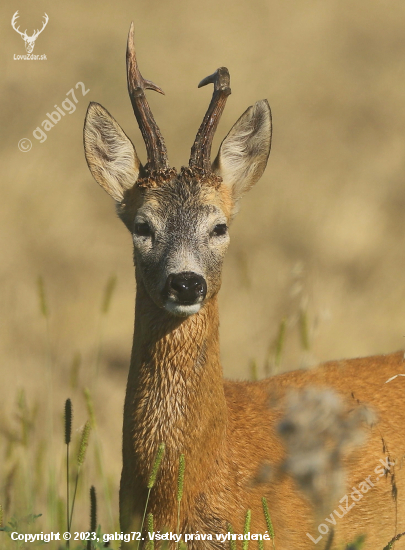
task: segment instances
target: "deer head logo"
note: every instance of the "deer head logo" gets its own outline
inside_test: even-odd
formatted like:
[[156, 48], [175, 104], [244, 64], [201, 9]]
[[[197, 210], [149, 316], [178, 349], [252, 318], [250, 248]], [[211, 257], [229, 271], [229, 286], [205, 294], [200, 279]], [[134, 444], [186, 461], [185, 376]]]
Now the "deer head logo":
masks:
[[27, 53], [32, 53], [34, 48], [36, 39], [46, 26], [48, 22], [49, 18], [45, 12], [43, 25], [40, 30], [37, 29], [31, 36], [27, 35], [27, 30], [21, 32], [17, 26], [16, 28], [16, 24], [18, 17], [18, 9], [12, 17], [11, 24], [14, 30], [20, 34], [25, 42], [25, 46]]

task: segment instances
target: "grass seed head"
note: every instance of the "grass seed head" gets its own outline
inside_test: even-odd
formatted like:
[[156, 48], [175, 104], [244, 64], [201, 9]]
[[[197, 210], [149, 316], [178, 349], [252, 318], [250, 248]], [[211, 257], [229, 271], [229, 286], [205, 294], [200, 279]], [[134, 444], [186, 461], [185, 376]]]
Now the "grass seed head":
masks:
[[84, 426], [82, 433], [77, 459], [78, 466], [80, 467], [83, 465], [85, 458], [86, 452], [88, 445], [91, 428], [89, 421], [87, 421]]
[[96, 423], [94, 408], [93, 402], [91, 396], [89, 388], [85, 388], [84, 391], [84, 395], [86, 403], [86, 406], [90, 422], [91, 427], [95, 429]]
[[44, 318], [48, 318], [49, 314], [48, 304], [47, 302], [45, 288], [44, 281], [42, 276], [38, 276], [37, 282], [38, 294], [39, 301], [40, 311]]
[[178, 484], [177, 501], [179, 502], [182, 500], [184, 483], [185, 463], [185, 459], [184, 454], [181, 454], [179, 461], [179, 467]]
[[[251, 510], [247, 510], [245, 518], [244, 529], [244, 539], [245, 539], [245, 535], [246, 535], [250, 532], [251, 520]], [[245, 540], [244, 540], [242, 546], [242, 550], [248, 550], [249, 542], [249, 540]]]
[[[236, 540], [233, 540], [231, 536], [230, 541], [230, 545], [229, 543], [230, 550], [237, 550], [236, 544]], [[234, 535], [235, 534], [232, 526], [229, 522], [227, 528], [230, 535]]]
[[165, 444], [161, 443], [158, 448], [155, 459], [150, 476], [148, 482], [147, 488], [152, 489], [156, 482], [157, 475], [160, 467], [161, 462], [163, 458], [165, 450]]
[[71, 441], [72, 419], [72, 406], [70, 398], [68, 398], [65, 403], [65, 445], [69, 445]]
[[91, 486], [90, 491], [90, 532], [96, 532], [97, 526], [97, 502], [96, 491], [94, 486]]
[[111, 275], [107, 281], [105, 289], [101, 308], [101, 312], [104, 314], [107, 314], [109, 310], [111, 303], [112, 297], [116, 286], [117, 280], [117, 276], [115, 275]]
[[275, 534], [271, 518], [268, 507], [268, 505], [267, 501], [265, 497], [262, 497], [262, 505], [267, 527], [267, 530], [271, 539], [274, 539]]

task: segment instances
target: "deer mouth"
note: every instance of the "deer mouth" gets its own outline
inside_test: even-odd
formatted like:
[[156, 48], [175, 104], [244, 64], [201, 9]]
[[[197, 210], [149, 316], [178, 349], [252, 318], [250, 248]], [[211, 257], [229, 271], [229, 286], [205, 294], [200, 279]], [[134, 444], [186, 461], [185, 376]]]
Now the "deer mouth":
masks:
[[176, 303], [171, 301], [167, 301], [164, 306], [167, 311], [172, 314], [179, 317], [187, 317], [196, 313], [201, 309], [201, 303], [198, 303], [190, 305], [184, 305]]

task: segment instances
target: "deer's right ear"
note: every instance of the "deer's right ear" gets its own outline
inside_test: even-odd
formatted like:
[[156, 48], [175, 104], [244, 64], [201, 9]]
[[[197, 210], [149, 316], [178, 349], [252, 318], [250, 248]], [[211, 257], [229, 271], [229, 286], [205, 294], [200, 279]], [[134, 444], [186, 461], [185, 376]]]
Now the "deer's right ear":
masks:
[[133, 187], [138, 178], [141, 165], [132, 142], [127, 136], [112, 116], [98, 103], [90, 102], [87, 112], [84, 127], [84, 147], [86, 159], [90, 170], [94, 178], [116, 202], [122, 202], [125, 191]]
[[237, 211], [238, 202], [245, 192], [249, 190], [261, 177], [267, 164], [271, 146], [272, 128], [271, 111], [267, 100], [261, 100], [248, 108], [235, 124], [223, 141], [213, 165], [214, 172], [221, 176], [224, 184], [230, 188], [234, 202], [233, 216]]

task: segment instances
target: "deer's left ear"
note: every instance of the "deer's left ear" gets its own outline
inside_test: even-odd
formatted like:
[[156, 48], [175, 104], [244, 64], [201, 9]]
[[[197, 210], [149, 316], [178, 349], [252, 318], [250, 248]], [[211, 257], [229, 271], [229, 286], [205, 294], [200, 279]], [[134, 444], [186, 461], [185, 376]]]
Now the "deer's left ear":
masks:
[[261, 177], [267, 164], [271, 146], [272, 126], [271, 111], [267, 100], [262, 100], [248, 108], [235, 124], [223, 141], [213, 165], [214, 172], [221, 176], [225, 185], [231, 187], [235, 206], [233, 214], [237, 212], [237, 202]]

